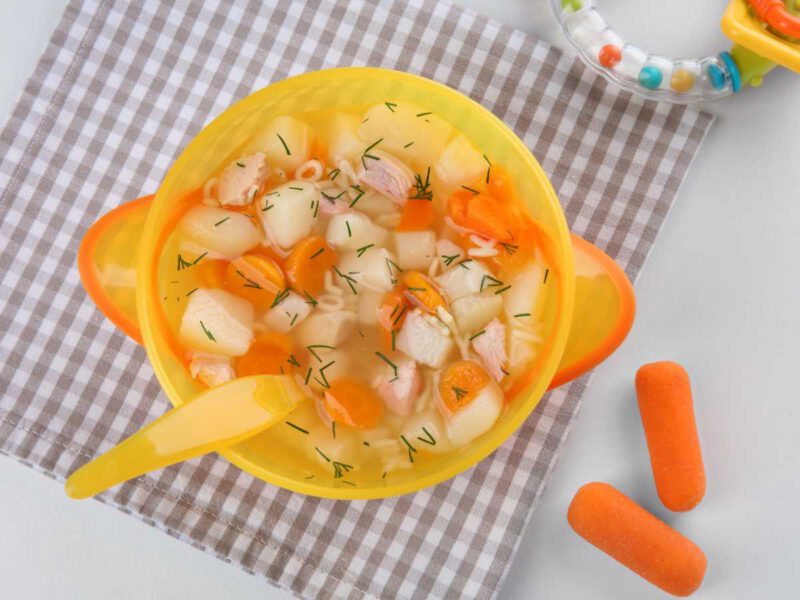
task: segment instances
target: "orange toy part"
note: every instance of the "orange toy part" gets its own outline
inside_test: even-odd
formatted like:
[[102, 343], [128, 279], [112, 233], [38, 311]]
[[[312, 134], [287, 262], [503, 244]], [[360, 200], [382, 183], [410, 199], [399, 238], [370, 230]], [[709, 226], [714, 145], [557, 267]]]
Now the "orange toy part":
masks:
[[313, 295], [319, 294], [324, 289], [324, 274], [338, 262], [338, 255], [327, 243], [323, 236], [311, 236], [297, 243], [286, 260], [285, 265], [286, 276], [294, 289], [299, 293], [307, 293]]
[[293, 346], [291, 339], [288, 335], [275, 332], [270, 332], [261, 335], [254, 341], [247, 353], [239, 359], [236, 368], [237, 376], [242, 377], [254, 375], [272, 375], [285, 374], [290, 372], [294, 369], [289, 362]]
[[369, 386], [357, 380], [345, 378], [334, 381], [324, 393], [323, 402], [325, 409], [332, 419], [338, 423], [359, 429], [366, 429], [374, 426], [380, 421], [383, 412], [382, 403], [376, 392]]
[[766, 22], [772, 29], [785, 36], [792, 38], [800, 38], [800, 19], [789, 12], [783, 0], [748, 0], [749, 5], [760, 20]]
[[666, 507], [674, 511], [688, 511], [697, 505], [704, 496], [706, 488], [705, 472], [696, 425], [689, 377], [684, 368], [673, 362], [665, 361], [643, 365], [636, 374], [636, 386], [639, 408], [649, 450], [656, 487], [660, 498]]
[[689, 596], [700, 586], [705, 575], [707, 560], [702, 550], [690, 540], [650, 513], [610, 485], [605, 483], [596, 482], [586, 484], [579, 489], [569, 506], [567, 520], [578, 535], [645, 579], [668, 593], [680, 596]]
[[416, 231], [423, 230], [431, 226], [434, 220], [434, 209], [431, 201], [413, 199], [409, 199], [405, 203], [400, 221], [396, 229], [401, 232]]
[[439, 380], [439, 395], [444, 404], [451, 412], [455, 412], [470, 404], [477, 394], [490, 383], [490, 376], [478, 363], [468, 360], [462, 360], [449, 365], [442, 373]]

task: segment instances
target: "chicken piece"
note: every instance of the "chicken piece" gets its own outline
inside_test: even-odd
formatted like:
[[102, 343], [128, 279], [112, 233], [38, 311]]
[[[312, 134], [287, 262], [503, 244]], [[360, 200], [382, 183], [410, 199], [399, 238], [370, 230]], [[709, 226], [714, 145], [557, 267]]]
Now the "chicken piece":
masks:
[[199, 289], [192, 293], [182, 319], [179, 334], [181, 343], [192, 350], [228, 356], [242, 356], [247, 352], [253, 340], [253, 331], [254, 309], [251, 303], [226, 291], [218, 289]]
[[504, 369], [508, 361], [508, 357], [506, 351], [506, 327], [496, 318], [487, 324], [482, 333], [473, 338], [471, 342], [473, 348], [492, 377], [497, 381], [501, 381], [504, 375]]
[[407, 416], [411, 414], [416, 398], [419, 393], [422, 381], [418, 368], [413, 360], [403, 360], [397, 362], [397, 371], [396, 376], [392, 374], [385, 375], [377, 388], [378, 393], [388, 409], [400, 416]]
[[376, 158], [365, 157], [357, 174], [358, 181], [392, 198], [393, 201], [400, 205], [405, 204], [409, 191], [414, 184], [414, 174], [406, 165], [396, 158], [384, 152], [372, 150], [368, 155]]
[[312, 307], [309, 300], [292, 291], [285, 291], [278, 295], [273, 303], [273, 306], [264, 317], [263, 321], [269, 331], [274, 331], [282, 333], [286, 333], [304, 321], [311, 311]]
[[251, 203], [260, 187], [269, 175], [269, 170], [265, 155], [261, 152], [248, 156], [242, 157], [226, 167], [222, 172], [219, 178], [218, 191], [218, 198], [221, 205], [243, 206]]
[[446, 326], [438, 321], [436, 317], [423, 315], [422, 310], [415, 309], [406, 315], [402, 326], [396, 338], [396, 348], [418, 362], [434, 368], [439, 368], [443, 366], [455, 348], [455, 344]]
[[235, 378], [236, 374], [233, 368], [231, 359], [225, 356], [203, 353], [193, 353], [189, 366], [189, 370], [192, 378], [197, 379], [207, 386], [212, 387], [221, 385]]

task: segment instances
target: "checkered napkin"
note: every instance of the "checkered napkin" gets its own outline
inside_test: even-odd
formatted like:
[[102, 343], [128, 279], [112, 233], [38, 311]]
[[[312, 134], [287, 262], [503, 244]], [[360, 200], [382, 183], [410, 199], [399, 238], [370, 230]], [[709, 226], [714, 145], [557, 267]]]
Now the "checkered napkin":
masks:
[[[340, 65], [375, 65], [418, 73], [459, 89], [493, 111], [516, 131], [544, 166], [560, 196], [573, 230], [609, 251], [633, 278], [642, 266], [691, 161], [712, 121], [710, 116], [680, 107], [645, 102], [612, 88], [575, 59], [519, 31], [447, 3], [420, 0], [331, 2], [327, 0], [176, 3], [72, 0], [0, 138], [0, 450], [59, 480], [169, 408], [142, 350], [103, 318], [82, 290], [75, 265], [78, 242], [92, 221], [121, 202], [155, 191], [169, 164], [201, 127], [230, 104], [269, 83], [305, 71]], [[103, 494], [99, 499], [195, 546], [306, 597], [490, 598], [496, 595], [577, 410], [585, 378], [548, 395], [519, 431], [489, 458], [450, 481], [418, 493], [381, 501], [343, 502], [306, 497], [267, 485], [213, 455], [156, 472]]]

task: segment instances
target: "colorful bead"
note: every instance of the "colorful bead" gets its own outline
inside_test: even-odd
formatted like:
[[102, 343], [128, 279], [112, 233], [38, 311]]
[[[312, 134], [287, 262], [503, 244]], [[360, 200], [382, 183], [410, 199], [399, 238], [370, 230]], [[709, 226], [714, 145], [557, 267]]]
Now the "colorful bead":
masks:
[[737, 94], [741, 90], [742, 82], [738, 66], [729, 52], [724, 51], [719, 54], [720, 61], [721, 60], [727, 69], [730, 78], [732, 91]]
[[651, 90], [657, 89], [661, 84], [663, 80], [663, 74], [656, 66], [646, 66], [641, 69], [638, 78], [639, 83], [644, 87]]
[[691, 71], [684, 69], [678, 69], [673, 72], [670, 81], [670, 85], [673, 90], [679, 93], [685, 93], [691, 90], [695, 82], [695, 76]]
[[620, 48], [613, 44], [605, 44], [600, 50], [598, 54], [598, 59], [601, 65], [607, 68], [611, 68], [617, 65], [621, 61], [622, 55]]
[[708, 65], [707, 72], [709, 80], [711, 84], [715, 90], [720, 90], [724, 89], [725, 85], [725, 76], [723, 71], [717, 64], [712, 63]]

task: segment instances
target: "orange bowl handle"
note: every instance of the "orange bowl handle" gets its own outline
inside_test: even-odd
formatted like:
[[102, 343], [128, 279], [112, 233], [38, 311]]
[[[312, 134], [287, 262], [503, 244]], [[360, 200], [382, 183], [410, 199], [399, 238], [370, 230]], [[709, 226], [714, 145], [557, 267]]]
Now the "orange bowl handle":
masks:
[[571, 238], [574, 252], [576, 277], [575, 305], [570, 333], [559, 368], [550, 385], [552, 389], [579, 377], [599, 364], [614, 352], [625, 339], [631, 328], [635, 314], [635, 297], [632, 285], [617, 263], [597, 247], [573, 234]]
[[93, 224], [83, 237], [78, 252], [78, 267], [82, 283], [88, 295], [106, 317], [133, 340], [141, 345], [142, 339], [136, 312], [136, 265], [138, 245], [149, 208], [154, 196], [150, 195], [124, 204], [110, 211]]

